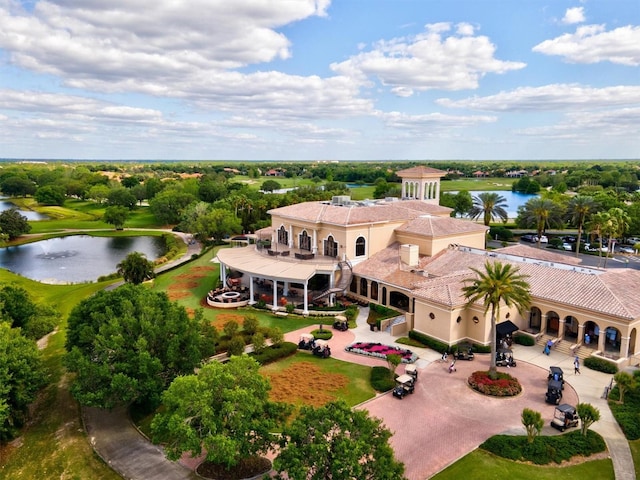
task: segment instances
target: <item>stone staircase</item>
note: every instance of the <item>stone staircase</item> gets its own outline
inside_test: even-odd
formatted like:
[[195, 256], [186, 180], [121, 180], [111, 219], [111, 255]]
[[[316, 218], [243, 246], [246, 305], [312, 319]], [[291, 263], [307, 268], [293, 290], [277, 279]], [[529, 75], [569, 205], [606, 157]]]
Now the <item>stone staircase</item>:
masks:
[[[550, 349], [573, 358], [576, 354], [581, 360], [590, 357], [593, 349], [580, 346], [573, 350], [570, 348], [575, 344], [569, 341], [563, 339], [561, 340], [555, 341], [554, 346]], [[544, 334], [539, 337], [536, 344], [542, 352], [548, 340], [554, 341], [557, 338], [551, 335]]]

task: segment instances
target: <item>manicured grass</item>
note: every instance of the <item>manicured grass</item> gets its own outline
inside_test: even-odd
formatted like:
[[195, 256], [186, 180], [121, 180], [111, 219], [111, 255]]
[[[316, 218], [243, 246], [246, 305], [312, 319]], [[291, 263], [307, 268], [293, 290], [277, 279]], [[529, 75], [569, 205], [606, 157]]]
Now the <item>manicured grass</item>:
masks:
[[459, 191], [463, 190], [472, 191], [497, 190], [511, 190], [514, 180], [506, 178], [461, 178], [456, 180], [446, 181], [441, 181], [441, 191], [445, 192], [450, 191]]
[[635, 469], [636, 478], [640, 478], [640, 440], [636, 440], [634, 441], [630, 441], [629, 443], [634, 463]]
[[459, 479], [470, 480], [504, 479], [517, 480], [529, 480], [534, 478], [538, 480], [556, 480], [560, 478], [564, 480], [581, 480], [585, 478], [591, 478], [601, 480], [615, 479], [612, 462], [608, 459], [594, 460], [571, 466], [563, 467], [560, 471], [557, 465], [549, 466], [537, 466], [509, 461], [493, 455], [482, 450], [477, 449], [467, 455], [432, 478], [434, 480], [455, 480]]
[[374, 197], [375, 186], [371, 185], [350, 189], [350, 195], [353, 200], [358, 200], [373, 199]]

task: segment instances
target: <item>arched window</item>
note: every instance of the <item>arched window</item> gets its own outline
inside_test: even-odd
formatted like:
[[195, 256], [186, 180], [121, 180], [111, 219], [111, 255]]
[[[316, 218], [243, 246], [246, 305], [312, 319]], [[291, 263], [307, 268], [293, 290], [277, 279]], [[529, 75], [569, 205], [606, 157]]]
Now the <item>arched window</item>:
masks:
[[288, 232], [283, 225], [278, 229], [277, 233], [278, 243], [283, 245], [287, 245], [289, 244], [288, 237]]
[[361, 236], [356, 239], [356, 243], [355, 254], [357, 256], [364, 256], [366, 252], [366, 241], [364, 237]]
[[302, 250], [311, 251], [311, 237], [306, 233], [308, 232], [304, 231], [299, 235], [299, 248]]
[[324, 246], [323, 253], [325, 256], [332, 257], [337, 257], [338, 253], [338, 245], [335, 241], [333, 237], [333, 236], [330, 235], [324, 242]]

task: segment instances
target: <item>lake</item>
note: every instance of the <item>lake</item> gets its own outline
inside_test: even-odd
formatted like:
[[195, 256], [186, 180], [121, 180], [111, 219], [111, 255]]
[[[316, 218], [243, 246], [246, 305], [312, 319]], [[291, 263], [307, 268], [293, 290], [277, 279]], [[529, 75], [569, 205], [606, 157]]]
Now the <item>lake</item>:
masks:
[[163, 238], [152, 236], [128, 237], [94, 237], [86, 235], [73, 235], [16, 246], [0, 248], [0, 267], [34, 280], [52, 284], [92, 282], [101, 276], [113, 273], [117, 270], [117, 266], [129, 253], [138, 252], [145, 254], [147, 260], [155, 260], [166, 253], [166, 246]]
[[[34, 211], [17, 209], [20, 214], [27, 218], [27, 220], [32, 221], [43, 220], [48, 218], [47, 216]], [[8, 210], [12, 208], [16, 208], [16, 205], [8, 201], [4, 200], [3, 201], [0, 196], [0, 211]]]

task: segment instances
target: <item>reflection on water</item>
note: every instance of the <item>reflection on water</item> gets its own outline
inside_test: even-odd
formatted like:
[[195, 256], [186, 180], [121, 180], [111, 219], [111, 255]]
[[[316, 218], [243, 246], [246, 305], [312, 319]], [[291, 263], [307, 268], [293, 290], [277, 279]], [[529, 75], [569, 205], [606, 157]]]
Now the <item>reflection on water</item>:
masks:
[[15, 204], [4, 200], [0, 200], [0, 211], [8, 210], [12, 208], [16, 208], [19, 213], [25, 217], [30, 221], [43, 220], [48, 218], [47, 216], [34, 211], [17, 209]]
[[98, 277], [115, 272], [118, 264], [131, 252], [139, 252], [145, 255], [148, 260], [153, 260], [165, 254], [166, 246], [163, 238], [151, 236], [135, 237], [93, 237], [85, 235], [77, 235], [45, 240], [24, 245], [0, 248], [0, 267], [4, 268], [28, 278], [46, 283], [77, 283], [97, 280]]

